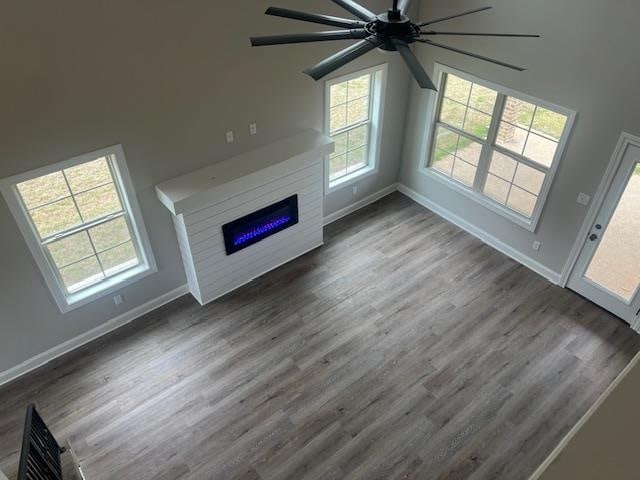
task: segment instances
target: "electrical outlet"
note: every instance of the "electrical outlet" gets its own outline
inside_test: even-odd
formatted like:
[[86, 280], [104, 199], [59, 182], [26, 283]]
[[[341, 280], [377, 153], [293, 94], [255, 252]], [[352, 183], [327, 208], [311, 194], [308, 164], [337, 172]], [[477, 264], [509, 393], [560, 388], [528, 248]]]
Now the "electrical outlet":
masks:
[[255, 123], [253, 123], [249, 125], [249, 132], [252, 136], [257, 134], [257, 124]]
[[541, 246], [541, 242], [539, 241], [534, 241], [533, 245], [532, 246], [533, 250], [538, 251], [540, 250]]
[[354, 196], [357, 195], [358, 191], [358, 186], [356, 185], [354, 185], [352, 191]]
[[590, 196], [586, 194], [581, 192], [578, 196], [577, 199], [577, 203], [584, 206], [588, 206], [590, 202], [591, 198]]
[[234, 142], [234, 135], [233, 131], [228, 131], [226, 134], [226, 139], [227, 143], [231, 143]]
[[113, 300], [115, 305], [119, 305], [123, 304], [124, 300], [122, 296], [123, 295], [117, 295], [113, 297]]

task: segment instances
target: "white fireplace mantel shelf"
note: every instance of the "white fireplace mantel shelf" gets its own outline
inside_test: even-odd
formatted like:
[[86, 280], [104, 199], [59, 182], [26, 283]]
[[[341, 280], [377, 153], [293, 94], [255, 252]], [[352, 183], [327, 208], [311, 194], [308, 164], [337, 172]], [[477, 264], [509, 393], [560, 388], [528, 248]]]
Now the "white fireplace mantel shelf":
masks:
[[323, 158], [333, 152], [333, 140], [315, 130], [307, 130], [299, 134], [203, 168], [157, 185], [156, 189], [159, 199], [172, 214], [177, 215], [189, 212], [218, 201], [243, 190], [246, 185], [265, 182], [266, 177], [278, 178], [290, 172], [292, 167], [297, 168], [305, 164], [305, 160]]
[[[323, 244], [323, 188], [324, 158], [334, 150], [332, 139], [314, 130], [308, 130], [297, 135], [168, 181], [156, 186], [158, 198], [171, 212], [190, 290], [194, 297], [202, 304], [208, 303], [273, 269]], [[296, 197], [296, 222], [237, 251], [226, 247], [224, 229], [237, 220], [248, 218], [253, 214]]]

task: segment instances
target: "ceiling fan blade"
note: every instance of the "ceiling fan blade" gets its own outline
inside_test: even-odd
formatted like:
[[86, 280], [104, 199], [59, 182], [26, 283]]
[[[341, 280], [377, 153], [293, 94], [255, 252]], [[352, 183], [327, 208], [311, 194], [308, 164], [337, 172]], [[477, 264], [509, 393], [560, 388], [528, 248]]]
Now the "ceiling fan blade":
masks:
[[325, 15], [302, 12], [276, 7], [269, 7], [265, 13], [268, 15], [303, 21], [342, 28], [353, 29], [361, 28], [365, 26], [364, 22], [336, 17]]
[[452, 19], [461, 17], [472, 14], [477, 13], [488, 10], [494, 8], [489, 6], [488, 7], [484, 7], [467, 11], [457, 14], [443, 17], [428, 21], [416, 24], [421, 27], [441, 22]]
[[410, 10], [411, 4], [411, 0], [400, 0], [398, 8], [399, 8], [403, 15], [407, 15], [409, 8]]
[[303, 72], [316, 80], [320, 79], [331, 73], [341, 67], [382, 45], [385, 42], [374, 36], [371, 36], [329, 57], [313, 67], [307, 69]]
[[414, 77], [421, 88], [437, 91], [437, 89], [419, 61], [406, 43], [400, 40], [392, 39], [393, 43], [409, 68], [413, 74]]
[[357, 17], [368, 22], [375, 20], [376, 16], [374, 13], [352, 0], [331, 0], [335, 3], [351, 13]]
[[286, 44], [325, 41], [363, 39], [370, 35], [363, 29], [360, 30], [347, 30], [329, 31], [308, 33], [265, 36], [259, 36], [251, 37], [251, 42], [252, 46], [264, 46]]
[[476, 58], [485, 61], [496, 64], [501, 66], [519, 71], [525, 71], [526, 69], [521, 67], [510, 64], [477, 54], [466, 51], [453, 47], [452, 47], [428, 40], [416, 39], [416, 41], [437, 47], [449, 50], [458, 53]]
[[421, 31], [420, 34], [429, 36], [436, 35], [466, 36], [475, 36], [498, 37], [510, 37], [533, 38], [540, 38], [540, 35], [534, 34], [519, 34], [497, 33], [468, 32], [452, 32], [430, 31]]

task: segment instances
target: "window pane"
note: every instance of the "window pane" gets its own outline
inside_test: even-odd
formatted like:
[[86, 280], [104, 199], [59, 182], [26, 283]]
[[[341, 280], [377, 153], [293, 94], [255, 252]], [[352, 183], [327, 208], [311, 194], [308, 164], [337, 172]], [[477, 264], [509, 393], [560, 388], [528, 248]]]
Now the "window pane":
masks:
[[346, 153], [347, 147], [348, 134], [346, 132], [338, 135], [333, 136], [332, 139], [335, 144], [335, 151], [331, 155], [332, 157], [340, 155]]
[[137, 254], [131, 241], [100, 254], [99, 255], [100, 260], [107, 275], [112, 275], [118, 272], [134, 266], [138, 264]]
[[438, 127], [437, 133], [436, 148], [443, 150], [449, 153], [456, 153], [459, 136], [451, 131], [442, 127]]
[[346, 103], [347, 97], [347, 86], [346, 82], [330, 86], [330, 107], [333, 107], [342, 104]]
[[366, 156], [366, 147], [362, 147], [349, 152], [347, 156], [347, 169], [348, 173], [361, 169], [367, 165]]
[[448, 175], [451, 175], [454, 162], [455, 158], [453, 155], [446, 152], [442, 150], [436, 149], [435, 154], [433, 165], [434, 168]]
[[452, 100], [445, 98], [443, 101], [439, 119], [444, 123], [462, 129], [464, 122], [466, 110], [465, 106]]
[[508, 97], [505, 106], [501, 120], [521, 127], [528, 131], [532, 122], [534, 113], [536, 109], [536, 106], [522, 100], [512, 97]]
[[367, 74], [352, 80], [348, 81], [348, 100], [350, 101], [357, 98], [369, 95], [370, 89], [370, 83], [371, 75]]
[[339, 129], [346, 127], [346, 105], [341, 106], [335, 107], [330, 109], [330, 132], [332, 133]]
[[348, 149], [352, 150], [358, 147], [363, 146], [367, 144], [368, 129], [368, 125], [364, 125], [348, 132]]
[[536, 112], [535, 117], [533, 121], [532, 130], [545, 135], [549, 136], [559, 142], [565, 127], [568, 118], [564, 115], [539, 107]]
[[365, 97], [360, 99], [348, 102], [347, 107], [347, 124], [350, 125], [364, 121], [368, 119], [369, 115], [369, 98]]
[[29, 212], [36, 228], [42, 238], [44, 238], [79, 225], [81, 221], [80, 217], [72, 199], [67, 197], [66, 199], [38, 208]]
[[456, 159], [454, 164], [452, 177], [468, 186], [473, 186], [477, 169], [476, 167], [460, 159]]
[[131, 238], [131, 233], [128, 225], [124, 217], [121, 217], [92, 228], [89, 230], [89, 234], [97, 251], [100, 252], [125, 242]]
[[530, 132], [527, 142], [524, 154], [527, 157], [546, 167], [550, 167], [553, 162], [557, 148], [557, 143], [553, 141]]
[[60, 274], [69, 294], [91, 285], [103, 279], [104, 276], [96, 257], [94, 256], [74, 264], [60, 270]]
[[467, 113], [464, 126], [465, 131], [479, 138], [486, 139], [487, 137], [491, 122], [491, 116], [485, 114], [470, 108]]
[[24, 203], [27, 209], [32, 209], [45, 204], [70, 196], [70, 193], [64, 178], [61, 172], [56, 172], [41, 177], [18, 184], [17, 187]]
[[512, 182], [517, 166], [517, 162], [510, 157], [496, 151], [493, 152], [493, 153], [489, 171], [495, 175], [509, 182]]
[[77, 193], [108, 183], [113, 182], [112, 176], [106, 158], [103, 157], [94, 161], [82, 164], [72, 168], [63, 170], [73, 193]]
[[469, 102], [469, 106], [488, 114], [493, 114], [493, 112], [497, 98], [497, 92], [495, 91], [477, 84], [474, 84], [472, 88], [471, 94]]
[[330, 180], [334, 180], [343, 176], [346, 175], [346, 154], [344, 154], [330, 159]]
[[629, 180], [610, 222], [607, 226], [601, 240], [585, 274], [585, 276], [606, 289], [621, 297], [628, 302], [632, 301], [640, 284], [640, 228], [640, 216], [638, 212], [640, 208], [640, 165]]
[[88, 222], [122, 210], [122, 206], [114, 184], [110, 184], [105, 186], [94, 189], [78, 195], [75, 197], [81, 214], [84, 221]]
[[536, 195], [539, 195], [541, 189], [545, 178], [545, 174], [524, 164], [520, 163], [518, 166], [514, 180], [514, 184]]
[[485, 194], [503, 204], [506, 203], [510, 188], [511, 184], [491, 174], [488, 174], [486, 182], [484, 189]]
[[93, 255], [95, 253], [92, 247], [86, 232], [80, 232], [46, 245], [57, 267], [61, 268]]
[[468, 81], [447, 73], [445, 92], [445, 96], [449, 98], [457, 101], [466, 105], [468, 104], [472, 83]]
[[480, 158], [482, 150], [482, 144], [470, 140], [464, 137], [461, 137], [459, 142], [457, 151], [456, 156], [476, 166], [478, 165]]
[[526, 142], [527, 141], [528, 131], [507, 123], [501, 122], [496, 142], [496, 144], [501, 146], [513, 152], [521, 155], [523, 153]]
[[537, 199], [537, 197], [516, 186], [512, 186], [507, 205], [530, 218], [533, 213]]

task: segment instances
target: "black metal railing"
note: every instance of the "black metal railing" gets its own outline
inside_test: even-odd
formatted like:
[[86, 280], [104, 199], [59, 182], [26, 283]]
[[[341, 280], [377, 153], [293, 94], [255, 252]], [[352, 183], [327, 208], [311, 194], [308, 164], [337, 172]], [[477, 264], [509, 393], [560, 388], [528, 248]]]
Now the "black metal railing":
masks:
[[54, 437], [49, 430], [33, 404], [27, 408], [23, 441], [19, 468], [19, 472], [17, 480], [62, 480], [62, 475], [61, 456], [62, 450]]

